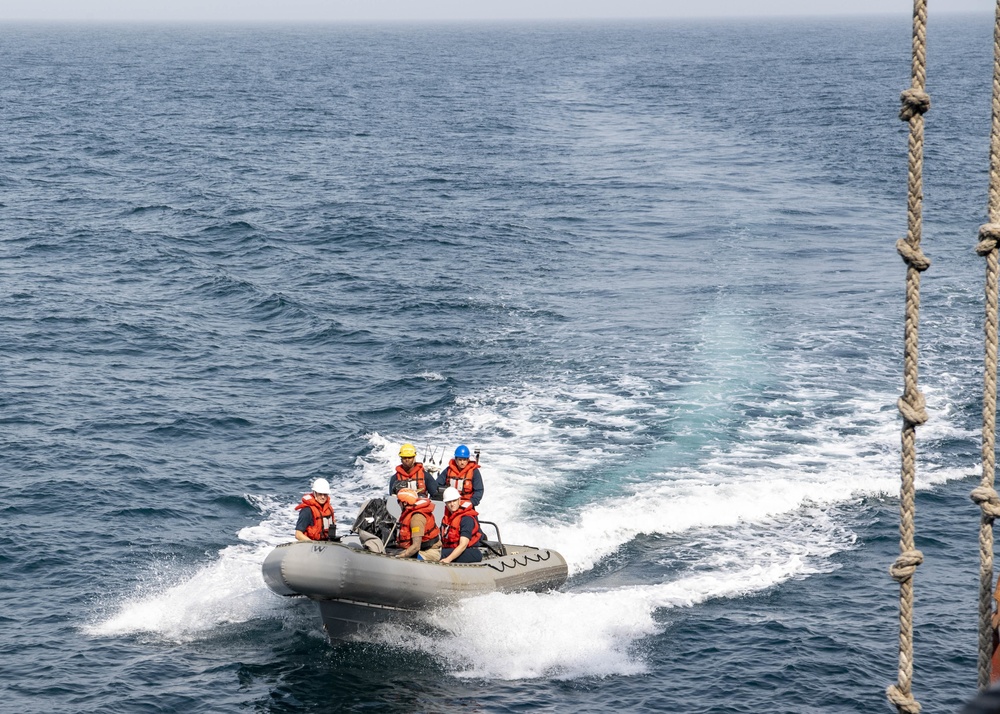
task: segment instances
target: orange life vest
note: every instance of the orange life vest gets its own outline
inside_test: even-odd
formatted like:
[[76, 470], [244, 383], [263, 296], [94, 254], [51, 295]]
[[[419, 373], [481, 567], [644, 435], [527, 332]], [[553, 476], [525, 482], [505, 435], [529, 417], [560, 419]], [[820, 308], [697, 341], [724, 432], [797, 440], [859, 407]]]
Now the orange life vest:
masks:
[[427, 493], [425, 478], [425, 474], [423, 464], [418, 462], [414, 464], [413, 471], [407, 472], [401, 465], [397, 465], [395, 470], [396, 484], [402, 483], [401, 488], [409, 488], [415, 490], [419, 494]]
[[474, 491], [473, 484], [473, 478], [474, 472], [478, 467], [478, 463], [470, 460], [464, 469], [459, 469], [456, 463], [455, 459], [451, 459], [446, 474], [446, 485], [457, 489], [462, 500], [466, 500], [471, 499]]
[[329, 540], [329, 531], [335, 522], [335, 517], [329, 496], [326, 503], [321, 506], [314, 498], [312, 493], [303, 494], [301, 503], [295, 507], [296, 512], [306, 507], [312, 510], [313, 521], [304, 533], [310, 540]]
[[412, 537], [410, 523], [415, 514], [420, 513], [425, 516], [426, 524], [421, 540], [421, 550], [426, 549], [425, 544], [429, 547], [430, 543], [438, 541], [439, 531], [434, 518], [434, 503], [428, 499], [420, 499], [412, 506], [406, 506], [399, 519], [400, 528], [397, 543], [398, 547], [406, 549], [412, 545]]
[[462, 502], [459, 508], [453, 513], [446, 509], [442, 524], [443, 529], [442, 536], [442, 545], [446, 548], [454, 548], [459, 545], [461, 537], [461, 521], [463, 517], [468, 516], [472, 517], [474, 524], [473, 531], [467, 547], [475, 547], [483, 537], [479, 525], [478, 514], [470, 502]]

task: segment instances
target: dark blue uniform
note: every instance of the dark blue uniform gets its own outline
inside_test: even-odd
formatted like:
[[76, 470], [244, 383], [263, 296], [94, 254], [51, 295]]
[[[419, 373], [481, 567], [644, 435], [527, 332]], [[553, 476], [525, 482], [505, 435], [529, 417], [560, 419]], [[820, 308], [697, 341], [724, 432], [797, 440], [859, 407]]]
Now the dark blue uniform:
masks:
[[[465, 549], [460, 556], [451, 562], [462, 563], [473, 563], [482, 561], [482, 554], [477, 546], [470, 546]], [[460, 523], [460, 536], [471, 539], [475, 528], [475, 521], [473, 517], [469, 516], [462, 516]], [[443, 548], [441, 558], [447, 558], [455, 549], [451, 548]]]

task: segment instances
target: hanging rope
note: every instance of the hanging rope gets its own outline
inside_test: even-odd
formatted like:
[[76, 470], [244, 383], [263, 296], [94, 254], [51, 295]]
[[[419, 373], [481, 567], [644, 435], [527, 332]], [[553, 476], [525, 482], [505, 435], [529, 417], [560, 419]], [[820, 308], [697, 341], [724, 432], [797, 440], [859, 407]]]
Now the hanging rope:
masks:
[[926, 0], [914, 0], [912, 51], [912, 86], [901, 94], [902, 106], [899, 118], [909, 123], [907, 237], [897, 242], [896, 247], [907, 266], [904, 344], [904, 393], [896, 403], [903, 418], [900, 505], [900, 555], [890, 569], [890, 574], [900, 585], [899, 644], [898, 681], [886, 689], [888, 698], [901, 714], [919, 714], [921, 707], [911, 694], [913, 663], [913, 575], [924, 556], [914, 547], [914, 486], [916, 461], [915, 428], [927, 421], [925, 401], [918, 387], [918, 341], [920, 273], [930, 267], [930, 262], [922, 253], [920, 247], [922, 224], [922, 173], [924, 124], [923, 115], [930, 107], [930, 99], [925, 90], [926, 69]]
[[971, 497], [981, 508], [980, 535], [980, 575], [978, 681], [980, 689], [990, 684], [991, 659], [993, 652], [993, 521], [1000, 513], [1000, 498], [994, 488], [995, 474], [995, 438], [997, 382], [998, 265], [998, 241], [1000, 237], [1000, 0], [998, 0], [994, 31], [994, 60], [988, 213], [989, 223], [980, 227], [977, 253], [986, 258], [985, 301], [985, 339], [982, 450], [982, 478], [979, 486], [971, 492]]

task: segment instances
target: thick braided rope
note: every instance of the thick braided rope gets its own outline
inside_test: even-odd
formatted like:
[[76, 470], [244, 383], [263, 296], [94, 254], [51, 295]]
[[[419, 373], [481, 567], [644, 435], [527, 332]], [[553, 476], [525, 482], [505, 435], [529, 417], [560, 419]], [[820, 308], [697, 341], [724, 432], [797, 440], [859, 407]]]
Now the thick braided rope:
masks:
[[984, 360], [982, 448], [982, 478], [979, 486], [971, 492], [971, 497], [981, 508], [979, 543], [980, 551], [979, 625], [978, 660], [978, 686], [983, 689], [989, 685], [993, 642], [993, 521], [1000, 513], [1000, 500], [994, 488], [995, 474], [995, 442], [997, 379], [998, 269], [998, 240], [1000, 236], [1000, 0], [998, 0], [995, 17], [994, 38], [994, 60], [988, 213], [990, 222], [980, 228], [977, 253], [986, 259], [984, 340]]
[[909, 123], [907, 237], [897, 242], [897, 250], [907, 265], [904, 343], [904, 391], [897, 404], [903, 419], [901, 439], [902, 453], [900, 501], [900, 556], [890, 568], [890, 573], [900, 586], [899, 633], [899, 661], [897, 682], [887, 688], [887, 697], [901, 714], [918, 714], [922, 707], [914, 698], [911, 691], [913, 667], [913, 574], [924, 557], [914, 546], [914, 529], [916, 453], [915, 432], [917, 426], [927, 421], [925, 401], [918, 387], [918, 333], [921, 272], [927, 269], [931, 263], [920, 250], [922, 223], [922, 179], [924, 114], [930, 107], [930, 99], [925, 90], [927, 0], [914, 0], [912, 53], [912, 82], [910, 88], [902, 92], [900, 118]]

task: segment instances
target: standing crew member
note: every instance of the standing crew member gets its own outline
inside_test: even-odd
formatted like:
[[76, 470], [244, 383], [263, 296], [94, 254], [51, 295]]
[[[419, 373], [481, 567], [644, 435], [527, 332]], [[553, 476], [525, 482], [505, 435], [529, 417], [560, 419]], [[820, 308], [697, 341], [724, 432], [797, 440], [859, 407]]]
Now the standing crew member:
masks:
[[399, 453], [401, 463], [396, 468], [389, 481], [389, 495], [395, 495], [401, 488], [408, 488], [415, 491], [420, 496], [425, 498], [430, 497], [436, 498], [438, 493], [438, 485], [435, 479], [426, 476], [423, 464], [415, 461], [417, 451], [412, 443], [404, 443], [401, 447]]
[[312, 485], [312, 492], [304, 495], [300, 504], [295, 507], [299, 514], [294, 537], [299, 541], [323, 541], [336, 539], [335, 518], [334, 513], [330, 500], [330, 487], [328, 481], [323, 478], [317, 478]]
[[478, 515], [471, 502], [461, 500], [459, 492], [454, 487], [447, 487], [442, 495], [447, 509], [442, 521], [442, 542], [441, 563], [473, 563], [482, 561], [482, 553], [477, 546], [483, 540], [478, 520]]
[[430, 499], [420, 498], [413, 489], [403, 488], [398, 492], [397, 497], [402, 510], [399, 520], [399, 532], [396, 545], [404, 550], [396, 558], [410, 558], [419, 554], [421, 559], [437, 563], [441, 558], [441, 541], [434, 517], [434, 504]]
[[448, 467], [442, 472], [437, 484], [439, 489], [450, 487], [455, 488], [459, 493], [462, 500], [471, 502], [473, 506], [478, 506], [484, 494], [484, 488], [481, 474], [478, 467], [478, 463], [470, 460], [470, 449], [465, 445], [461, 445], [456, 449], [454, 458], [450, 460]]

